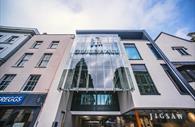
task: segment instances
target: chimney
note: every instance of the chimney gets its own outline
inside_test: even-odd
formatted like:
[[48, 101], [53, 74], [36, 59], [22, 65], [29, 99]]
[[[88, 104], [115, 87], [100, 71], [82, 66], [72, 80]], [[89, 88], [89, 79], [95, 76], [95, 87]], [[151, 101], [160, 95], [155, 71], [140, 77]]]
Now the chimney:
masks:
[[195, 42], [195, 32], [190, 32], [192, 33], [189, 33], [186, 35], [191, 37], [191, 41]]

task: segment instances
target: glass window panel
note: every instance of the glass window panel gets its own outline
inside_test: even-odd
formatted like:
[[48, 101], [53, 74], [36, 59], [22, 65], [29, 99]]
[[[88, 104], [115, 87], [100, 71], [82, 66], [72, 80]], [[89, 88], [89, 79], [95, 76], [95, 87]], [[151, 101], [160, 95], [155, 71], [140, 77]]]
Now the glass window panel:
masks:
[[129, 59], [141, 59], [141, 58], [137, 49], [134, 44], [125, 44], [125, 49]]
[[146, 69], [145, 65], [132, 65], [132, 68], [135, 76], [136, 82], [137, 82], [140, 93], [140, 94], [145, 95], [157, 95], [159, 94], [152, 80], [152, 79], [149, 74], [147, 70]]
[[112, 69], [105, 69], [104, 72], [104, 76], [105, 74], [104, 79], [104, 87], [107, 88], [113, 88], [114, 87], [113, 82], [113, 76], [114, 78], [113, 74]]
[[0, 90], [4, 90], [10, 83], [14, 78], [16, 75], [14, 74], [5, 74], [0, 80]]
[[30, 75], [30, 76], [26, 82], [26, 84], [24, 86], [23, 91], [32, 91], [37, 83], [41, 75]]

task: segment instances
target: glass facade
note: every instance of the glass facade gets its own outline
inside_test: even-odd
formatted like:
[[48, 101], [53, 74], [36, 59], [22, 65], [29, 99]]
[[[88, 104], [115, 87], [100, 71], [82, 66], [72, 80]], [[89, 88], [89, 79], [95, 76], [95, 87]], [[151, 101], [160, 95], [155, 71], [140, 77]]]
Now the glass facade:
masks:
[[124, 66], [124, 63], [121, 56], [120, 51], [119, 39], [117, 35], [90, 35], [86, 36], [79, 36], [76, 38], [76, 42], [74, 46], [74, 50], [72, 51], [70, 63], [68, 72], [65, 84], [65, 89], [100, 89], [104, 90], [111, 89], [128, 89], [133, 88], [132, 85], [128, 68]]
[[106, 92], [87, 92], [89, 93], [84, 92], [80, 92], [78, 93], [74, 93], [72, 104], [72, 111], [119, 111], [118, 97], [116, 93]]

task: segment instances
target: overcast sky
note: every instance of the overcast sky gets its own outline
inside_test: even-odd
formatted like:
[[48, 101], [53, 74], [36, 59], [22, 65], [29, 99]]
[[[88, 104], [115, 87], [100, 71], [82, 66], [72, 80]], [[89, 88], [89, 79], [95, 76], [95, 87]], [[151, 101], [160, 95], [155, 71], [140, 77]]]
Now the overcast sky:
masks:
[[0, 25], [37, 28], [40, 33], [46, 32], [49, 33], [75, 33], [75, 29], [144, 29], [154, 38], [161, 32], [165, 32], [185, 38], [187, 33], [190, 32], [195, 31], [195, 0], [0, 0]]

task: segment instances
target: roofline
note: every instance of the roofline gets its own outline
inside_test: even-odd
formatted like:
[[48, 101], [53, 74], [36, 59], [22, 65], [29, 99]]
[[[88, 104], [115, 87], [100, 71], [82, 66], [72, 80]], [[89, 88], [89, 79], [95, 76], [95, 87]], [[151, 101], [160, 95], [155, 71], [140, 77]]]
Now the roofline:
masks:
[[154, 39], [155, 43], [156, 41], [160, 36], [162, 34], [164, 34], [172, 37], [186, 41], [190, 42], [194, 42], [193, 41], [182, 38], [174, 35], [169, 34], [164, 32], [160, 32], [160, 34]]
[[76, 34], [117, 34], [119, 35], [121, 39], [140, 39], [147, 40], [149, 41], [150, 39], [148, 38], [145, 30], [118, 30], [120, 29], [114, 30], [114, 29], [112, 30], [76, 30]]
[[20, 27], [4, 26], [1, 26], [0, 24], [0, 31], [3, 32], [7, 32], [22, 33], [27, 33], [33, 35], [35, 35], [40, 34], [38, 30], [39, 29], [34, 28], [30, 28]]

